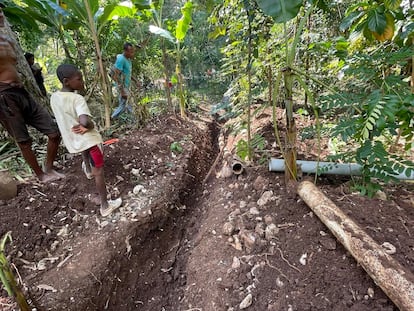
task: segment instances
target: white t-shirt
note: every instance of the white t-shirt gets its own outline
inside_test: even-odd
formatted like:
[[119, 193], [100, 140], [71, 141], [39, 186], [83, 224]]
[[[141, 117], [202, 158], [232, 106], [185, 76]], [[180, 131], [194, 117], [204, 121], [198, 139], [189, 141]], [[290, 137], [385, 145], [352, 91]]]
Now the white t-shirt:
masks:
[[72, 127], [79, 124], [79, 116], [83, 114], [91, 117], [90, 111], [83, 96], [80, 95], [73, 92], [65, 92], [57, 91], [50, 96], [51, 107], [56, 119], [64, 144], [70, 153], [78, 153], [88, 149], [91, 147], [102, 143], [102, 138], [99, 132], [95, 128], [83, 134], [76, 134], [71, 131]]

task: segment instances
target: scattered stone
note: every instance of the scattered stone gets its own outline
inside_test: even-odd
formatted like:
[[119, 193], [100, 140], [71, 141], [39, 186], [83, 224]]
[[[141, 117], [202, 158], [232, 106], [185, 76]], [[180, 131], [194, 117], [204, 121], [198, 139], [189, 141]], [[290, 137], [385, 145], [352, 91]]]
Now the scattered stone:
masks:
[[262, 195], [260, 199], [257, 202], [257, 203], [260, 207], [265, 205], [272, 200], [273, 195], [273, 191], [265, 191]]
[[385, 242], [382, 244], [381, 245], [384, 249], [384, 250], [386, 253], [391, 255], [396, 253], [396, 247], [390, 243], [389, 242]]
[[258, 235], [258, 236], [262, 238], [265, 237], [265, 226], [262, 222], [258, 222], [260, 223], [257, 223], [255, 227], [255, 231]]
[[284, 286], [284, 282], [282, 281], [281, 280], [278, 276], [276, 280], [276, 285], [280, 288], [282, 288]]
[[249, 209], [249, 213], [252, 215], [259, 215], [260, 213], [258, 209], [256, 208], [258, 207], [252, 207]]
[[246, 251], [249, 253], [254, 249], [256, 244], [257, 238], [257, 236], [255, 232], [248, 231], [244, 231], [240, 233], [240, 237], [242, 241], [246, 248]]
[[226, 163], [221, 170], [218, 175], [219, 178], [228, 178], [232, 176], [233, 175], [233, 171], [232, 171], [231, 167], [228, 166], [227, 163]]
[[231, 265], [232, 269], [239, 269], [241, 264], [240, 261], [241, 260], [237, 257], [235, 256], [233, 257], [232, 266]]
[[265, 237], [268, 241], [272, 239], [279, 233], [279, 228], [274, 224], [272, 223], [268, 225], [265, 230]]
[[235, 228], [233, 224], [229, 222], [225, 222], [227, 223], [224, 223], [222, 230], [223, 234], [227, 236], [231, 236], [234, 232]]
[[235, 249], [241, 251], [242, 249], [242, 245], [237, 235], [233, 235], [234, 243], [231, 244]]
[[145, 193], [146, 193], [146, 190], [143, 185], [136, 185], [133, 189], [133, 193], [136, 195], [140, 193], [140, 192]]
[[386, 193], [380, 190], [379, 190], [375, 193], [374, 198], [377, 199], [378, 199], [382, 201], [386, 201], [387, 199], [387, 195], [385, 194]]
[[305, 253], [300, 257], [299, 261], [302, 265], [306, 265], [307, 263], [307, 253]]
[[239, 207], [241, 208], [239, 209], [242, 209], [246, 207], [247, 205], [246, 201], [240, 201]]
[[264, 220], [265, 224], [268, 225], [272, 223], [273, 223], [273, 217], [270, 215], [265, 215]]
[[252, 295], [250, 292], [242, 301], [239, 306], [240, 310], [245, 309], [251, 306], [253, 299]]
[[138, 177], [139, 175], [140, 177], [140, 169], [136, 169], [135, 168], [131, 169], [131, 174]]
[[374, 296], [374, 289], [370, 287], [371, 288], [368, 288], [367, 292], [369, 297], [372, 299]]
[[267, 180], [261, 176], [258, 176], [254, 182], [253, 183], [253, 188], [257, 191], [262, 191], [268, 184]]
[[17, 185], [16, 181], [12, 178], [11, 174], [7, 171], [0, 171], [0, 200], [8, 200], [13, 198], [16, 197], [17, 193]]

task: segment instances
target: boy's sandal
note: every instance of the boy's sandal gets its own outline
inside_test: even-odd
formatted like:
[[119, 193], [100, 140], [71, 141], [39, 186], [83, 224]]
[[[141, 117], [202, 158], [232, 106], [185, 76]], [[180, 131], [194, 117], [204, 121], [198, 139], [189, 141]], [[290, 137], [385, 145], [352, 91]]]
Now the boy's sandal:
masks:
[[119, 208], [122, 204], [122, 200], [123, 199], [119, 198], [115, 200], [108, 200], [108, 206], [105, 208], [100, 207], [100, 212], [103, 217], [109, 216], [113, 211]]

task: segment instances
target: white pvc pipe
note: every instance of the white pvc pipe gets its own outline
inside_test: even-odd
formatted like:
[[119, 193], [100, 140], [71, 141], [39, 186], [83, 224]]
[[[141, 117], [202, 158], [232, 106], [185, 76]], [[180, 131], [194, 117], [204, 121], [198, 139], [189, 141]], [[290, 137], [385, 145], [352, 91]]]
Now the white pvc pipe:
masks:
[[[297, 160], [296, 162], [298, 166], [300, 166], [302, 173], [317, 173], [317, 169], [322, 174], [347, 175], [361, 175], [361, 171], [362, 167], [358, 164], [354, 163], [343, 163], [325, 162], [309, 161]], [[269, 171], [285, 171], [285, 163], [284, 159], [271, 158], [269, 162]], [[401, 174], [396, 173], [391, 176], [401, 180], [414, 180], [414, 171], [407, 177], [404, 170]], [[327, 170], [323, 170], [323, 168], [327, 168]]]

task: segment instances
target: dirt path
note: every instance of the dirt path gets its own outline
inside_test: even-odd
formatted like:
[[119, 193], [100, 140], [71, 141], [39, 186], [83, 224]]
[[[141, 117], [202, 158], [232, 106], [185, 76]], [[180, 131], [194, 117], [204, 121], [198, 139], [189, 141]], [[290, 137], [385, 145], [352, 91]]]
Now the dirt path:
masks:
[[[288, 196], [281, 173], [269, 172], [265, 166], [246, 166], [242, 174], [220, 174], [225, 164], [221, 158], [211, 176], [202, 184], [218, 153], [218, 125], [204, 120], [183, 121], [173, 117], [165, 116], [154, 121], [144, 129], [120, 135], [118, 143], [106, 147], [106, 173], [111, 195], [123, 197], [124, 205], [109, 218], [101, 218], [87, 196], [95, 187], [81, 173], [79, 157], [67, 160], [63, 171], [68, 175], [65, 181], [47, 185], [31, 183], [20, 185], [18, 197], [8, 202], [0, 201], [1, 235], [11, 229], [14, 241], [7, 251], [17, 268], [37, 310], [183, 310], [224, 311], [245, 309], [252, 310], [337, 310], [380, 311], [397, 309], [296, 194]], [[346, 178], [322, 177], [318, 185], [341, 209], [361, 225], [378, 243], [389, 242], [396, 247], [395, 259], [409, 271], [414, 272], [414, 231], [413, 185], [407, 184], [385, 188], [387, 200], [367, 199], [349, 191]], [[272, 128], [261, 118], [257, 131], [266, 136]]]

